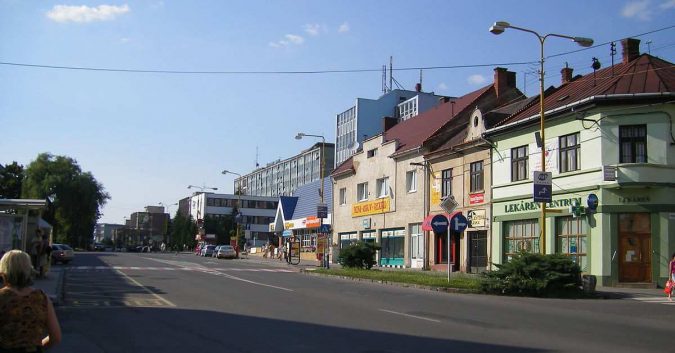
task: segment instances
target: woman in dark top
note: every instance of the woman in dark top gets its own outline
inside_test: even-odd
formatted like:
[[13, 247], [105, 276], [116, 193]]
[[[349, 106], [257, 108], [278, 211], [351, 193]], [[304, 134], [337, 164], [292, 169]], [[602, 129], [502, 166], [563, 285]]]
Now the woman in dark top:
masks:
[[0, 262], [0, 274], [3, 279], [4, 287], [0, 289], [0, 352], [42, 352], [46, 348], [58, 344], [61, 339], [61, 330], [52, 303], [43, 291], [29, 287], [32, 283], [31, 278], [32, 268], [30, 256], [19, 250], [13, 250], [4, 254]]

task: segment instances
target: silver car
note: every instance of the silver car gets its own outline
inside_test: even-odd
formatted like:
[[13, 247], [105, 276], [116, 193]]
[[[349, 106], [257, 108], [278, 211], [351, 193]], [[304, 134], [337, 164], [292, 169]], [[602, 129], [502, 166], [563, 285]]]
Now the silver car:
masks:
[[66, 264], [74, 259], [74, 254], [73, 250], [70, 246], [63, 244], [51, 244], [52, 254], [51, 252], [52, 263], [62, 262], [60, 263]]
[[215, 253], [215, 257], [220, 258], [236, 258], [237, 254], [234, 248], [230, 245], [222, 245], [218, 247], [216, 252]]
[[205, 257], [208, 256], [213, 256], [214, 251], [216, 247], [215, 245], [205, 245], [201, 250], [201, 256]]

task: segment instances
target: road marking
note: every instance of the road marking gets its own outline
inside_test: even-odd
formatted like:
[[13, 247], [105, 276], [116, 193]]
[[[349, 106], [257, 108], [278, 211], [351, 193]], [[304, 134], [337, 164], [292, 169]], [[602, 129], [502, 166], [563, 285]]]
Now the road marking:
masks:
[[667, 297], [660, 296], [658, 297], [639, 297], [629, 298], [629, 299], [642, 302], [648, 303], [652, 303], [668, 305], [675, 305], [675, 301], [669, 301]]
[[441, 321], [439, 320], [428, 318], [420, 316], [412, 315], [384, 309], [379, 309], [379, 311], [385, 312], [397, 315], [399, 315], [412, 318], [423, 320], [440, 323]]
[[219, 268], [197, 267], [158, 267], [114, 266], [78, 266], [66, 269], [71, 272], [82, 271], [96, 271], [98, 272], [116, 270], [123, 270], [127, 271], [131, 270], [146, 271], [202, 271], [206, 270], [223, 271], [250, 272], [264, 272], [287, 273], [293, 273], [298, 271], [289, 269], [267, 268]]
[[168, 300], [151, 291], [151, 290], [144, 286], [140, 283], [120, 270], [116, 270], [116, 272], [120, 274], [125, 277], [125, 278], [143, 289], [147, 292], [152, 295], [159, 300], [172, 307], [176, 307], [176, 305]]
[[294, 292], [294, 290], [288, 288], [277, 286], [267, 284], [253, 281], [245, 279], [228, 274], [208, 269], [202, 269], [199, 272], [210, 274], [227, 278], [244, 282], [251, 284], [267, 287], [287, 291]]

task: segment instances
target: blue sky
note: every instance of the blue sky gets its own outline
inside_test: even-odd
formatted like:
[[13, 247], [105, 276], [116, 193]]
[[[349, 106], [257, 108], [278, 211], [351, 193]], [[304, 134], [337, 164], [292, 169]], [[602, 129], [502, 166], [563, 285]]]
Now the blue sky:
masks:
[[[485, 66], [423, 70], [423, 90], [457, 97], [492, 82], [493, 68], [499, 64], [517, 72], [518, 87], [529, 96], [539, 92], [535, 65], [507, 65], [539, 60], [539, 43], [533, 35], [512, 30], [495, 37], [487, 28], [498, 19], [538, 31], [594, 38], [597, 47], [572, 53], [581, 48], [567, 40], [552, 38], [546, 41], [546, 55], [563, 54], [546, 60], [546, 85], [558, 85], [565, 61], [579, 74], [591, 73], [592, 57], [597, 57], [605, 67], [612, 64], [608, 42], [655, 31], [639, 37], [644, 52], [650, 44], [652, 54], [673, 62], [675, 58], [675, 28], [661, 29], [675, 26], [675, 0], [611, 1], [264, 1], [50, 1], [0, 0], [0, 163], [29, 164], [41, 151], [75, 158], [85, 172], [90, 170], [111, 196], [100, 222], [121, 223], [124, 217], [149, 205], [176, 202], [190, 193], [186, 185], [218, 187], [221, 192], [232, 193], [233, 176], [219, 174], [224, 168], [244, 174], [254, 170], [256, 159], [261, 165], [297, 154], [317, 141], [293, 139], [298, 131], [323, 135], [330, 141], [334, 140], [334, 116], [352, 106], [356, 97], [377, 99], [381, 94], [382, 69], [392, 55], [394, 68], [442, 67], [490, 64]], [[58, 69], [8, 65], [13, 64], [133, 70], [198, 72], [236, 72], [232, 74], [150, 73]], [[419, 70], [394, 71], [394, 78], [406, 89], [413, 89], [420, 76]], [[241, 73], [254, 72], [323, 71], [328, 70], [373, 70], [364, 72], [312, 74]], [[617, 42], [616, 63], [621, 60], [621, 45]]]

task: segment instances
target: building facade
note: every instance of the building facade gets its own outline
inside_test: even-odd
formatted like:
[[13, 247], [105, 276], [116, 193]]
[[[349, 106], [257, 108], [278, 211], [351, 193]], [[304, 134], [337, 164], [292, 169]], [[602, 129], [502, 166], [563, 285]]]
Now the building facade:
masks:
[[486, 136], [493, 144], [492, 167], [502, 173], [493, 173], [492, 263], [504, 263], [519, 251], [565, 254], [577, 262], [585, 274], [595, 276], [600, 284], [609, 286], [625, 284], [651, 286], [666, 280], [670, 255], [675, 248], [675, 140], [673, 131], [675, 72], [672, 64], [646, 54], [639, 55], [639, 40], [628, 39], [623, 41], [623, 61], [616, 65], [585, 76], [573, 78], [569, 69], [563, 69], [563, 84], [545, 96], [546, 138], [543, 142], [546, 155], [546, 171], [552, 173], [552, 195], [543, 232], [540, 226], [541, 204], [533, 202], [533, 171], [541, 170], [541, 152], [533, 136], [539, 129], [538, 103], [522, 110], [487, 132]]
[[119, 224], [97, 223], [94, 232], [94, 242], [100, 243], [104, 241], [114, 241], [114, 235], [116, 234], [116, 230], [124, 227], [126, 225]]

